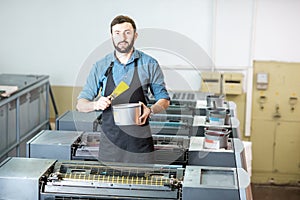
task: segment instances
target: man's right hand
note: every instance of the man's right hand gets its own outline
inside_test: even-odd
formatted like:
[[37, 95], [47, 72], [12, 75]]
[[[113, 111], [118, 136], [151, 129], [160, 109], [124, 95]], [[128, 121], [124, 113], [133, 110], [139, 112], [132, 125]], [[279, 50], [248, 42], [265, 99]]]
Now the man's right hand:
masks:
[[94, 110], [104, 110], [108, 108], [111, 104], [111, 102], [110, 98], [101, 96], [98, 100], [94, 102]]
[[79, 99], [77, 102], [77, 103], [76, 107], [79, 112], [89, 112], [97, 110], [104, 110], [108, 108], [111, 104], [111, 100], [107, 97], [101, 97], [96, 101], [90, 101], [86, 99]]

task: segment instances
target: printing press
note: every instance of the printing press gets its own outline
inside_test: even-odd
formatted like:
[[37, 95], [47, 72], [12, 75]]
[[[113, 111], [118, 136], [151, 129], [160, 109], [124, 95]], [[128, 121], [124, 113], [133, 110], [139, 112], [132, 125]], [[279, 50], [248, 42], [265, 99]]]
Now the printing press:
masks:
[[207, 116], [194, 116], [193, 120], [194, 118], [192, 129], [192, 136], [204, 136], [205, 130], [208, 127], [217, 127], [231, 130], [230, 135], [231, 138], [241, 138], [240, 127], [239, 129], [240, 124], [239, 120], [235, 117], [229, 117], [228, 123], [220, 124], [210, 124], [207, 119]]
[[101, 131], [99, 124], [99, 123], [101, 119], [100, 117], [102, 112], [100, 111], [95, 111], [86, 113], [80, 112], [73, 110], [75, 111], [67, 111], [57, 118], [55, 124], [56, 130], [60, 130], [81, 131], [85, 131], [90, 132]]
[[[150, 126], [153, 136], [156, 155], [156, 163], [163, 164], [180, 164], [185, 165], [188, 163], [194, 165], [200, 165], [198, 164], [209, 165], [211, 162], [213, 166], [218, 162], [222, 163], [226, 166], [232, 167], [237, 166], [244, 166], [243, 162], [244, 158], [243, 146], [240, 143], [239, 122], [237, 118], [233, 116], [236, 108], [233, 103], [224, 102], [224, 96], [206, 95], [201, 94], [200, 100], [195, 101], [190, 95], [186, 95], [179, 93], [174, 93], [175, 100], [182, 101], [196, 102], [201, 110], [201, 115], [165, 114], [156, 114], [151, 117], [150, 122]], [[82, 113], [75, 111], [68, 111], [56, 120], [57, 130], [86, 131], [94, 131], [101, 132], [99, 124], [101, 120], [100, 116], [101, 112]], [[72, 156], [65, 156], [64, 159], [87, 160], [96, 160], [98, 156], [99, 135], [89, 132], [81, 135], [79, 141], [75, 142], [78, 138], [69, 140], [70, 146], [67, 148], [72, 149]], [[211, 127], [217, 127], [223, 129], [229, 130], [229, 146], [220, 150], [213, 150], [204, 148], [205, 130]], [[225, 121], [216, 121], [213, 123], [209, 122], [210, 115], [215, 109], [218, 111], [216, 119]], [[53, 149], [62, 139], [60, 134], [57, 134], [57, 138], [54, 142]], [[43, 145], [46, 145], [50, 141], [47, 137]], [[31, 143], [31, 146], [37, 146], [37, 141]], [[27, 157], [42, 157], [33, 154]], [[215, 158], [211, 155], [221, 158], [214, 162]], [[224, 112], [225, 116], [219, 116], [221, 111]], [[96, 141], [96, 144], [90, 142], [91, 140]], [[189, 99], [185, 99], [182, 97], [189, 97]], [[209, 154], [206, 153], [212, 151], [214, 152]], [[201, 153], [201, 159], [198, 158]], [[52, 156], [47, 158], [56, 158]], [[234, 107], [230, 108], [231, 104]], [[71, 153], [71, 150], [66, 151]], [[47, 153], [42, 154], [47, 156]]]
[[184, 136], [189, 136], [193, 135], [193, 125], [194, 117], [191, 115], [187, 115], [167, 114], [156, 114], [151, 117], [149, 124], [150, 122], [150, 126], [152, 133], [152, 135], [165, 135]]
[[[166, 111], [167, 114], [192, 115], [199, 112], [195, 111], [197, 110], [196, 104], [197, 106], [197, 101], [201, 100], [205, 100], [207, 95], [206, 93], [194, 92], [185, 92], [176, 91], [172, 92], [169, 92], [170, 97], [171, 99], [170, 104], [167, 110]], [[148, 106], [150, 106], [155, 103], [155, 101], [154, 97], [150, 95], [149, 100]]]
[[[190, 142], [190, 146], [188, 152], [188, 165], [207, 166], [227, 167], [247, 169], [244, 148], [243, 144], [241, 140], [236, 138], [227, 138], [227, 143], [226, 147], [215, 147], [211, 146], [206, 148], [206, 137], [191, 137]], [[209, 141], [210, 146], [214, 141]]]
[[245, 199], [249, 200], [253, 198], [252, 197], [250, 182], [249, 174], [245, 170], [241, 168], [218, 167], [206, 166], [186, 166], [183, 184], [182, 191], [183, 200], [185, 199], [192, 200], [196, 199], [215, 200], [219, 199], [228, 200], [240, 200]]
[[[27, 143], [26, 147], [27, 152], [26, 153], [28, 158], [40, 158], [72, 160], [98, 160], [100, 137], [100, 132], [67, 131], [59, 130], [54, 131], [48, 130], [43, 130], [34, 137], [29, 141]], [[189, 147], [190, 141], [187, 136], [179, 136], [157, 135], [153, 135], [154, 144], [155, 152], [155, 163], [160, 164], [177, 164], [186, 165], [187, 161], [187, 152]]]
[[214, 95], [207, 99], [207, 106], [205, 115], [194, 117], [194, 126], [197, 127], [197, 137], [192, 136], [190, 139], [190, 143], [188, 153], [188, 165], [208, 166], [225, 167], [230, 167], [247, 169], [244, 148], [242, 141], [240, 139], [239, 126], [239, 122], [236, 117], [231, 117], [231, 114], [234, 114], [235, 109], [230, 109], [227, 104], [224, 103], [224, 97]]
[[204, 166], [187, 166], [185, 169], [178, 165], [162, 165], [111, 163], [103, 163], [92, 161], [66, 161], [51, 159], [25, 158], [9, 157], [0, 164], [0, 190], [1, 198], [8, 199], [52, 200], [57, 199], [134, 199], [152, 199], [187, 200], [196, 199], [215, 200], [221, 197], [225, 200], [234, 200], [251, 199], [250, 180], [249, 175], [241, 168], [208, 167]]
[[[150, 127], [152, 131], [153, 135], [178, 135], [191, 136], [193, 129], [193, 123], [194, 119], [192, 115], [167, 114], [156, 114], [151, 117], [150, 122]], [[101, 131], [100, 125], [101, 123], [101, 112], [96, 111], [88, 113], [83, 113], [76, 111], [67, 111], [56, 119], [56, 130], [82, 131], [92, 132]]]
[[[207, 127], [212, 126], [207, 120], [206, 111], [201, 115], [191, 115], [169, 114], [156, 114], [151, 117], [150, 122], [150, 127], [153, 135], [163, 135], [186, 136], [204, 136], [204, 128]], [[56, 120], [56, 129], [59, 130], [84, 131], [93, 132], [97, 131], [101, 131], [100, 127], [101, 119], [101, 112], [82, 113], [75, 111], [68, 111], [65, 113]], [[232, 130], [231, 137], [236, 138], [240, 138], [239, 123], [238, 118], [230, 116], [226, 123], [222, 125], [217, 126], [227, 128]], [[227, 110], [230, 108], [223, 108]]]
[[[216, 106], [221, 107], [226, 107], [230, 109], [230, 113], [232, 117], [236, 117], [236, 105], [234, 102], [230, 101], [225, 101], [223, 95], [215, 95], [210, 93], [198, 92], [194, 91], [194, 92], [172, 91], [170, 91], [169, 94], [171, 99], [170, 104], [166, 111], [166, 114], [185, 115], [191, 115], [195, 116], [200, 115], [206, 115], [206, 111], [208, 107], [213, 107], [213, 102], [217, 102]], [[150, 106], [155, 103], [155, 101], [154, 97], [150, 95], [148, 105]]]
[[179, 166], [157, 165], [105, 163], [90, 161], [60, 161], [53, 159], [19, 158], [14, 157], [7, 159], [0, 164], [0, 190], [1, 198], [8, 199], [27, 199], [34, 200], [69, 199], [126, 199], [134, 200], [137, 199], [178, 199], [180, 196], [182, 180], [183, 180], [184, 168]]
[[224, 96], [220, 95], [208, 95], [206, 102], [201, 102], [202, 106], [199, 106], [205, 110], [201, 115], [195, 115], [193, 123], [193, 130], [194, 136], [204, 136], [205, 130], [210, 127], [216, 127], [224, 129], [230, 129], [230, 138], [240, 138], [239, 120], [237, 119], [236, 108], [236, 104], [233, 102], [228, 102], [224, 100]]
[[[171, 100], [169, 108], [166, 110], [166, 114], [160, 114], [154, 115], [151, 119], [150, 124], [154, 134], [158, 133], [160, 134], [164, 134], [181, 135], [187, 132], [189, 136], [204, 136], [204, 129], [207, 127], [214, 126], [226, 128], [231, 130], [230, 137], [235, 138], [240, 138], [239, 121], [237, 118], [236, 109], [236, 104], [231, 101], [225, 101], [225, 97], [222, 95], [215, 95], [207, 93], [195, 92], [170, 92]], [[223, 121], [211, 121], [208, 119], [212, 116], [218, 116], [210, 119], [225, 120]], [[154, 98], [150, 99], [150, 105], [154, 103]], [[220, 117], [221, 114], [225, 116]]]
[[[166, 111], [167, 114], [188, 115], [194, 115], [197, 102], [195, 98], [195, 94], [191, 93], [172, 93], [174, 94], [170, 94], [171, 98], [170, 104]], [[149, 100], [148, 107], [155, 103], [155, 100], [151, 95]]]
[[[187, 162], [187, 152], [189, 145], [189, 138], [192, 134], [193, 128], [193, 117], [189, 115], [157, 114], [152, 116], [150, 122], [150, 126], [154, 142], [155, 154], [156, 163], [165, 164], [181, 164], [185, 165]], [[99, 117], [101, 113], [97, 112], [86, 113], [82, 113], [75, 111], [68, 111], [56, 120], [56, 124], [57, 130], [64, 131], [86, 131], [89, 133], [84, 133], [80, 139], [82, 141], [77, 146], [74, 156], [71, 158], [67, 156], [68, 159], [95, 160], [98, 156], [99, 149], [95, 146], [87, 145], [87, 140], [98, 136], [92, 133], [92, 131], [101, 132], [100, 126], [101, 120]], [[64, 137], [57, 135], [58, 139], [53, 144], [57, 144], [62, 140], [58, 137]], [[43, 145], [47, 145], [50, 139], [45, 139]], [[68, 143], [74, 143], [75, 139], [72, 139], [72, 135]], [[94, 138], [93, 140], [98, 140]]]
[[[169, 93], [172, 98], [171, 104], [164, 114], [156, 114], [151, 117], [150, 122], [150, 126], [153, 135], [165, 135], [204, 136], [204, 128], [210, 126], [216, 126], [216, 124], [212, 124], [209, 121], [210, 113], [214, 114], [215, 111], [224, 112], [226, 120], [222, 123], [217, 122], [217, 126], [231, 129], [231, 138], [240, 138], [239, 121], [236, 116], [236, 106], [234, 102], [226, 102], [223, 95], [214, 95], [197, 92], [190, 93], [182, 92]], [[56, 129], [59, 130], [86, 131], [100, 131], [101, 117], [101, 112], [96, 111], [88, 113], [82, 113], [75, 111], [67, 111], [56, 120]], [[181, 112], [183, 107], [193, 111], [191, 112]], [[154, 103], [154, 99], [150, 98], [149, 104]], [[167, 110], [177, 110], [176, 112]], [[222, 119], [221, 117], [216, 119]]]
[[[250, 184], [250, 177], [246, 170], [244, 147], [240, 139], [239, 122], [236, 116], [236, 105], [232, 102], [225, 102], [223, 98], [220, 105], [219, 99], [209, 104], [207, 97], [195, 101], [190, 99], [182, 101], [181, 95], [176, 94], [178, 98], [175, 102], [181, 102], [165, 114], [156, 114], [151, 117], [150, 124], [154, 141], [156, 161], [156, 165], [141, 165], [121, 163], [109, 163], [105, 166], [97, 161], [99, 151], [101, 128], [101, 112], [81, 113], [74, 111], [68, 111], [56, 120], [56, 131], [43, 130], [27, 143], [27, 159], [42, 162], [52, 162], [51, 167], [45, 168], [50, 169], [47, 174], [40, 175], [38, 186], [39, 197], [30, 199], [86, 198], [91, 199], [172, 199], [184, 200], [199, 199], [217, 199], [221, 198], [226, 200], [239, 199], [252, 199]], [[0, 165], [0, 184], [8, 180], [1, 177], [4, 164]], [[107, 177], [107, 168], [116, 170], [110, 170]], [[154, 180], [161, 184], [153, 185]], [[151, 176], [150, 184], [147, 180]], [[27, 171], [19, 173], [24, 175]], [[164, 171], [166, 168], [169, 172]]]

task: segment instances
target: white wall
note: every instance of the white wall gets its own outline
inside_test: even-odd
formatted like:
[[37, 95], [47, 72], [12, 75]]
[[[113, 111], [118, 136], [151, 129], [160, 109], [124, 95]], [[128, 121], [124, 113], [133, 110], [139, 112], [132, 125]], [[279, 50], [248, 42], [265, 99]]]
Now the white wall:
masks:
[[254, 0], [245, 0], [241, 1], [237, 0], [217, 0], [215, 6], [216, 4], [215, 21], [215, 37], [214, 42], [215, 44], [214, 49], [215, 59], [215, 63], [217, 67], [236, 68], [243, 68], [247, 67], [252, 66], [252, 61], [250, 57], [251, 45], [253, 16]]
[[[94, 0], [0, 0], [0, 65], [2, 73], [28, 73], [49, 74], [53, 85], [73, 85], [80, 68], [90, 54], [98, 47], [109, 40], [109, 24], [112, 18], [118, 14], [128, 14], [136, 20], [138, 28], [146, 33], [150, 29], [161, 29], [168, 30], [187, 38], [205, 52], [208, 58], [212, 58], [212, 64], [221, 69], [244, 69], [252, 66], [253, 59], [260, 60], [274, 60], [296, 62], [300, 62], [300, 28], [298, 20], [300, 16], [300, 0], [211, 0], [193, 0], [187, 1], [175, 0], [171, 1], [165, 0], [150, 0], [142, 2], [138, 0], [116, 1]], [[152, 49], [140, 42], [138, 47], [157, 57], [162, 65], [168, 66], [193, 64], [188, 57], [196, 48], [183, 52], [178, 52], [185, 55], [172, 54], [172, 46], [169, 51], [159, 52], [159, 43], [166, 38], [153, 37], [153, 44]], [[173, 45], [181, 47], [183, 44], [175, 40]], [[141, 34], [138, 42], [143, 40], [143, 34]]]
[[255, 27], [254, 28], [255, 36], [253, 44], [254, 46], [254, 60], [268, 60], [290, 62], [300, 62], [300, 27], [299, 23], [300, 15], [300, 0], [257, 0], [257, 6]]
[[[166, 29], [183, 35], [192, 40], [210, 54], [211, 50], [212, 2], [209, 0], [200, 1], [194, 0], [188, 2], [177, 0], [172, 1], [164, 0], [155, 0], [147, 1], [131, 0], [123, 1], [87, 0], [0, 0], [0, 25], [1, 31], [0, 44], [0, 62], [1, 72], [8, 73], [20, 73], [49, 74], [52, 85], [73, 85], [82, 65], [90, 54], [109, 39], [109, 26], [112, 19], [119, 14], [125, 14], [133, 17], [136, 21], [139, 30], [146, 29]], [[171, 59], [160, 60], [162, 65], [174, 64]], [[163, 38], [152, 38], [153, 41], [163, 40]], [[175, 45], [179, 41], [174, 41]], [[103, 56], [99, 54], [99, 59]]]

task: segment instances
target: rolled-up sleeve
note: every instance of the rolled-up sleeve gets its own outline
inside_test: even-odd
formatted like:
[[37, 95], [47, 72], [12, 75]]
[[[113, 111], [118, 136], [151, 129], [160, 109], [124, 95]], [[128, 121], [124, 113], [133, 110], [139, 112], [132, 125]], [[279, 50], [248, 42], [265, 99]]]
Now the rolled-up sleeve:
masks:
[[102, 87], [101, 74], [99, 71], [99, 69], [97, 66], [97, 64], [94, 64], [88, 76], [85, 84], [77, 99], [86, 99], [92, 101], [97, 96], [99, 92], [101, 87]]
[[150, 65], [154, 65], [150, 67], [152, 69], [151, 72], [150, 88], [155, 100], [164, 99], [170, 100], [170, 99], [164, 80], [164, 75], [157, 61], [152, 61]]

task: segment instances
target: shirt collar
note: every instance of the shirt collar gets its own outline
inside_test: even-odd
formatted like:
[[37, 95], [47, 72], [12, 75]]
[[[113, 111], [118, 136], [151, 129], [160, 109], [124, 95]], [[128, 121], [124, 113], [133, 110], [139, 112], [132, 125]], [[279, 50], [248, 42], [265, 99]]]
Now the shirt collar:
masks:
[[[128, 64], [132, 63], [135, 59], [141, 58], [140, 57], [140, 52], [138, 50], [134, 49], [133, 53], [128, 61], [127, 65]], [[112, 54], [111, 58], [111, 62], [119, 62], [116, 57], [115, 54], [115, 50]]]

